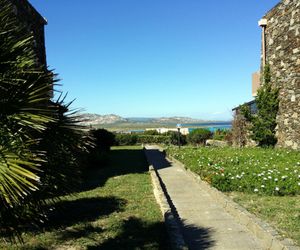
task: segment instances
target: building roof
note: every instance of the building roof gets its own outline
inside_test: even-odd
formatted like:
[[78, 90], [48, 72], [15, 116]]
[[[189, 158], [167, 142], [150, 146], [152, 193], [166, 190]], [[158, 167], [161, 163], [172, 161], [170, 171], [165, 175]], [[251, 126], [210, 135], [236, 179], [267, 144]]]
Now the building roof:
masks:
[[[249, 106], [255, 103], [257, 101], [253, 100], [252, 101], [246, 102], [243, 104], [242, 105], [248, 105]], [[238, 110], [239, 109], [241, 105], [240, 105], [232, 109], [232, 111]]]

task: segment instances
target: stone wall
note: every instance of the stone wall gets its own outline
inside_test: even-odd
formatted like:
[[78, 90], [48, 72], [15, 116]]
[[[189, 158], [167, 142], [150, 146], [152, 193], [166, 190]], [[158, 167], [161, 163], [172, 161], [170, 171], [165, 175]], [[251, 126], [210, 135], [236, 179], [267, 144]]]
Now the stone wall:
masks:
[[283, 147], [296, 149], [300, 149], [300, 0], [283, 0], [272, 9], [263, 17], [267, 19], [266, 34], [266, 61], [270, 66], [272, 78], [272, 83], [280, 87], [280, 92], [279, 97], [280, 101], [279, 106], [279, 112], [277, 116], [277, 124], [276, 133], [278, 140], [278, 147]]
[[31, 31], [34, 37], [35, 44], [34, 45], [36, 51], [37, 59], [38, 63], [45, 66], [46, 68], [46, 58], [45, 45], [44, 30], [44, 26], [47, 22], [46, 21], [34, 8], [27, 0], [7, 0], [12, 3], [14, 8], [14, 13], [23, 25], [24, 24], [27, 28], [29, 33]]

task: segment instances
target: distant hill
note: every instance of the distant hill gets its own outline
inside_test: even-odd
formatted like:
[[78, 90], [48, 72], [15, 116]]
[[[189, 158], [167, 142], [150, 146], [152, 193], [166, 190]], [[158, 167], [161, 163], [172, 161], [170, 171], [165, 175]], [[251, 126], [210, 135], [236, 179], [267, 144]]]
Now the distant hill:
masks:
[[99, 125], [116, 124], [125, 123], [140, 124], [144, 123], [151, 124], [151, 123], [156, 124], [178, 124], [195, 123], [199, 123], [210, 122], [208, 121], [199, 119], [195, 119], [187, 117], [170, 117], [150, 118], [140, 117], [128, 118], [124, 118], [120, 116], [113, 114], [103, 115], [86, 113], [81, 115], [82, 117], [82, 124], [87, 125]]
[[86, 113], [85, 114], [81, 114], [82, 121], [81, 123], [85, 125], [90, 125], [109, 124], [113, 124], [118, 123], [127, 122], [127, 119], [121, 117], [117, 115], [111, 114], [103, 115]]

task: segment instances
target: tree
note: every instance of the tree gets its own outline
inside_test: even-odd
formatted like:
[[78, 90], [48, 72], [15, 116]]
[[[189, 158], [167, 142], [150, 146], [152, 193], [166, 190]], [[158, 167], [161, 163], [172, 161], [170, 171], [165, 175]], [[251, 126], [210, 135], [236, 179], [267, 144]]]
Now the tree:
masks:
[[264, 69], [263, 80], [263, 85], [259, 89], [257, 95], [255, 99], [258, 111], [257, 114], [253, 115], [246, 109], [242, 110], [242, 114], [244, 115], [246, 119], [252, 123], [251, 130], [251, 138], [257, 142], [259, 146], [274, 146], [278, 140], [275, 135], [276, 121], [276, 117], [278, 112], [279, 104], [278, 93], [279, 95], [279, 88], [275, 86], [271, 83], [271, 79], [270, 68], [267, 64]]
[[189, 133], [187, 138], [189, 143], [196, 144], [205, 144], [205, 141], [213, 136], [210, 130], [203, 128], [199, 128], [194, 130]]

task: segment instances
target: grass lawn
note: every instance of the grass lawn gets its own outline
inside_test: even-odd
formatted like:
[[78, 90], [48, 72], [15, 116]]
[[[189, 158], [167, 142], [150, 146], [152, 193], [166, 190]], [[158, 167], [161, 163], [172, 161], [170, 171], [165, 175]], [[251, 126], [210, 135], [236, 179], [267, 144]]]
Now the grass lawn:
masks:
[[271, 224], [275, 228], [284, 236], [292, 238], [300, 247], [300, 153], [296, 151], [279, 149], [246, 148], [238, 149], [234, 148], [196, 147], [185, 146], [179, 150], [177, 147], [170, 147], [166, 148], [167, 153], [182, 162], [187, 167], [213, 186], [229, 195], [238, 203], [257, 216]]
[[238, 203], [244, 207], [250, 212], [254, 214], [262, 219], [267, 222], [280, 232], [282, 236], [287, 237], [293, 239], [300, 247], [300, 196], [284, 196], [280, 197], [276, 196], [263, 196], [255, 194], [249, 194], [232, 192], [228, 194], [234, 201]]
[[151, 182], [146, 161], [143, 152], [140, 147], [116, 147], [111, 151], [109, 163], [103, 168], [93, 168], [86, 173], [86, 179], [81, 191], [71, 196], [64, 197], [53, 212], [43, 230], [32, 232], [27, 232], [23, 234], [25, 245], [0, 245], [0, 249], [168, 249], [167, 236], [160, 211], [153, 195]]

